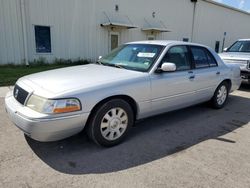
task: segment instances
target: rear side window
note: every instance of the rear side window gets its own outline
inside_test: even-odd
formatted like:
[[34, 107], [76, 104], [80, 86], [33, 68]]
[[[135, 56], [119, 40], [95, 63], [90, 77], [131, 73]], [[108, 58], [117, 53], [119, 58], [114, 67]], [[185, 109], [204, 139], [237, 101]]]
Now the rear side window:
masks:
[[190, 47], [191, 49], [191, 53], [192, 51], [193, 58], [195, 65], [196, 68], [201, 68], [212, 67], [217, 66], [217, 62], [216, 61], [212, 55], [207, 49], [200, 47]]
[[191, 65], [189, 57], [188, 48], [185, 46], [175, 46], [170, 48], [164, 57], [162, 61], [162, 63], [167, 62], [174, 63], [176, 65], [177, 71], [180, 71], [192, 69], [191, 68], [190, 64]]

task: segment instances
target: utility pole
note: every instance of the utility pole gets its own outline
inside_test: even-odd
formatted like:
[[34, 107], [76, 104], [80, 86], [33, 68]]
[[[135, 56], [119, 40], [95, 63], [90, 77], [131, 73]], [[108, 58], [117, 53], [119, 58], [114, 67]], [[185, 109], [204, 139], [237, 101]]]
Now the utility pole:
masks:
[[25, 6], [25, 0], [20, 0], [21, 12], [21, 21], [22, 27], [23, 41], [24, 55], [24, 59], [26, 66], [29, 66], [28, 57], [28, 52], [27, 37], [26, 22], [26, 14], [25, 9], [26, 11]]
[[193, 13], [192, 24], [191, 38], [191, 42], [193, 42], [194, 36], [194, 31], [195, 23], [196, 9], [196, 5], [198, 1], [199, 0], [191, 0], [192, 3], [194, 3]]

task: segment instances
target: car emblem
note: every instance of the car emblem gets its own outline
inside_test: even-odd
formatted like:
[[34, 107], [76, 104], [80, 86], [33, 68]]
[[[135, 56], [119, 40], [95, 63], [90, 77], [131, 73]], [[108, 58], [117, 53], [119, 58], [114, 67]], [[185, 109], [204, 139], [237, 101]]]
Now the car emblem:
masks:
[[20, 90], [16, 89], [14, 95], [15, 98], [17, 98], [19, 91]]

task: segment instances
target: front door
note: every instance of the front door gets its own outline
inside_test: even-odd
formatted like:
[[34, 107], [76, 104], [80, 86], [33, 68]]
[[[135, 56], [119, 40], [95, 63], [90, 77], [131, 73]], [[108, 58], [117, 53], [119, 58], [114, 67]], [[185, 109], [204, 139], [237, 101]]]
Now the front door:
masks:
[[120, 34], [117, 32], [111, 32], [110, 35], [109, 39], [110, 41], [110, 51], [111, 51], [118, 47], [120, 43]]
[[174, 72], [170, 72], [156, 73], [151, 75], [152, 89], [152, 109], [154, 113], [159, 113], [163, 112], [170, 111], [184, 107], [194, 103], [195, 99], [195, 91], [194, 76], [193, 72], [191, 68], [191, 60], [189, 51], [186, 45], [180, 45], [174, 46], [169, 49], [162, 61], [161, 64], [165, 62], [174, 63], [178, 69]]
[[156, 39], [155, 35], [147, 35], [147, 40], [155, 40]]

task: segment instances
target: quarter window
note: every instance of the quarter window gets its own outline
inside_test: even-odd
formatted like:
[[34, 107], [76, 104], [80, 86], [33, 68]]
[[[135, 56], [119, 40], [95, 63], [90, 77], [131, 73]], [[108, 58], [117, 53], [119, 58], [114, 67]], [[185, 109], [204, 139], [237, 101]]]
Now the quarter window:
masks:
[[186, 46], [175, 46], [171, 48], [170, 48], [166, 54], [162, 61], [162, 63], [166, 62], [173, 63], [176, 65], [177, 71], [187, 70], [191, 69], [189, 55], [188, 50]]
[[210, 67], [214, 67], [217, 66], [217, 63], [215, 59], [212, 55], [211, 53], [206, 50], [207, 52], [208, 62]]
[[35, 26], [35, 36], [36, 48], [36, 52], [39, 53], [51, 53], [51, 34], [50, 27], [46, 26]]

